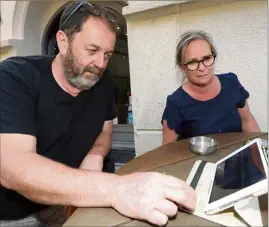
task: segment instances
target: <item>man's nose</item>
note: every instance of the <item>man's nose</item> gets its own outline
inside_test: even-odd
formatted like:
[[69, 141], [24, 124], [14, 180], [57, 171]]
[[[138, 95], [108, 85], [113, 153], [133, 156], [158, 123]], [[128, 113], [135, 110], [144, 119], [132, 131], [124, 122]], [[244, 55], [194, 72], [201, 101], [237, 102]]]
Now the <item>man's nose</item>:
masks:
[[101, 53], [97, 55], [94, 63], [96, 67], [98, 67], [100, 69], [104, 69], [106, 67], [106, 63], [104, 54]]

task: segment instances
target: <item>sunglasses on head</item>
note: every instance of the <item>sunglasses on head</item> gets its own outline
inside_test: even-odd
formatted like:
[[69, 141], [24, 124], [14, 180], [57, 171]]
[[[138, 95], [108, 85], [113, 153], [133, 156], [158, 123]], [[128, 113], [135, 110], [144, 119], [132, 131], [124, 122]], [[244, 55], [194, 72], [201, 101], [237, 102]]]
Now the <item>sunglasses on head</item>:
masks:
[[103, 7], [96, 5], [92, 5], [91, 3], [83, 1], [78, 1], [79, 3], [72, 11], [60, 26], [60, 29], [64, 28], [63, 27], [74, 14], [85, 4], [87, 4], [90, 8], [90, 13], [95, 16], [100, 16], [102, 13], [102, 11], [105, 11], [105, 13], [110, 22], [115, 23], [117, 22], [117, 18], [116, 17], [113, 13], [109, 11], [104, 9]]

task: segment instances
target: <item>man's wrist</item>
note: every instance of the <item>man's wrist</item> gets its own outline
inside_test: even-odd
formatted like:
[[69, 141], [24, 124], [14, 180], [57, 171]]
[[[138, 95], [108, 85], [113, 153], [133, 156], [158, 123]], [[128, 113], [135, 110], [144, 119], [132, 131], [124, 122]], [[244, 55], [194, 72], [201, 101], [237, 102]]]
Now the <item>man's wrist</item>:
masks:
[[82, 162], [79, 168], [81, 169], [88, 170], [97, 170], [102, 171], [103, 166], [104, 158], [102, 155], [98, 154], [94, 154], [88, 153], [87, 155]]
[[107, 198], [106, 198], [111, 207], [115, 208], [116, 202], [117, 202], [117, 198], [119, 193], [119, 188], [122, 187], [122, 183], [121, 181], [123, 180], [123, 176], [115, 175], [117, 174], [113, 174], [110, 176], [114, 179], [109, 182], [107, 182], [111, 185], [108, 188], [110, 189], [106, 192]]
[[91, 153], [91, 152], [87, 154], [87, 156], [91, 156], [97, 158], [104, 159], [104, 156], [102, 154], [96, 153]]
[[94, 155], [98, 156], [98, 155], [104, 159], [108, 152], [107, 151], [106, 152], [104, 148], [100, 146], [96, 146], [95, 148], [94, 146], [88, 154], [89, 155]]

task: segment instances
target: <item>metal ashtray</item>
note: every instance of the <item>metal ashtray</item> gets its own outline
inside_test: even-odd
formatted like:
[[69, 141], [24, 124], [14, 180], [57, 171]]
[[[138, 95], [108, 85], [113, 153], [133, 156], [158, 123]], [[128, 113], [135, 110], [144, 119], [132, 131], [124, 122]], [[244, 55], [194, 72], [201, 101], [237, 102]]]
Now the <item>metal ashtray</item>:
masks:
[[217, 142], [212, 138], [204, 136], [196, 136], [198, 137], [193, 137], [190, 139], [189, 140], [189, 147], [191, 151], [197, 154], [203, 155], [207, 155], [211, 154], [215, 152], [217, 147]]

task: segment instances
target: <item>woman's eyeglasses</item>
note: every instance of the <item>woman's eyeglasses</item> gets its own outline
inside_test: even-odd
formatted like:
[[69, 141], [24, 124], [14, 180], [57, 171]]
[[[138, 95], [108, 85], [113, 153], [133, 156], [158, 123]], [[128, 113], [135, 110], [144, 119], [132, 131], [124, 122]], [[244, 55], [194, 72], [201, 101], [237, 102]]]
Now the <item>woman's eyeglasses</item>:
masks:
[[90, 13], [95, 16], [100, 16], [102, 14], [102, 10], [106, 12], [105, 13], [110, 22], [115, 23], [117, 22], [117, 19], [115, 15], [111, 12], [107, 10], [106, 10], [102, 7], [97, 5], [93, 5], [90, 3], [83, 1], [79, 1], [79, 3], [69, 15], [60, 26], [60, 31], [63, 27], [74, 14], [85, 4], [87, 4], [90, 8]]
[[197, 70], [199, 67], [200, 63], [201, 63], [206, 67], [208, 67], [214, 64], [216, 56], [212, 55], [204, 57], [201, 61], [200, 59], [200, 61], [196, 60], [191, 61], [185, 64], [184, 65], [189, 69], [187, 70], [193, 71]]

